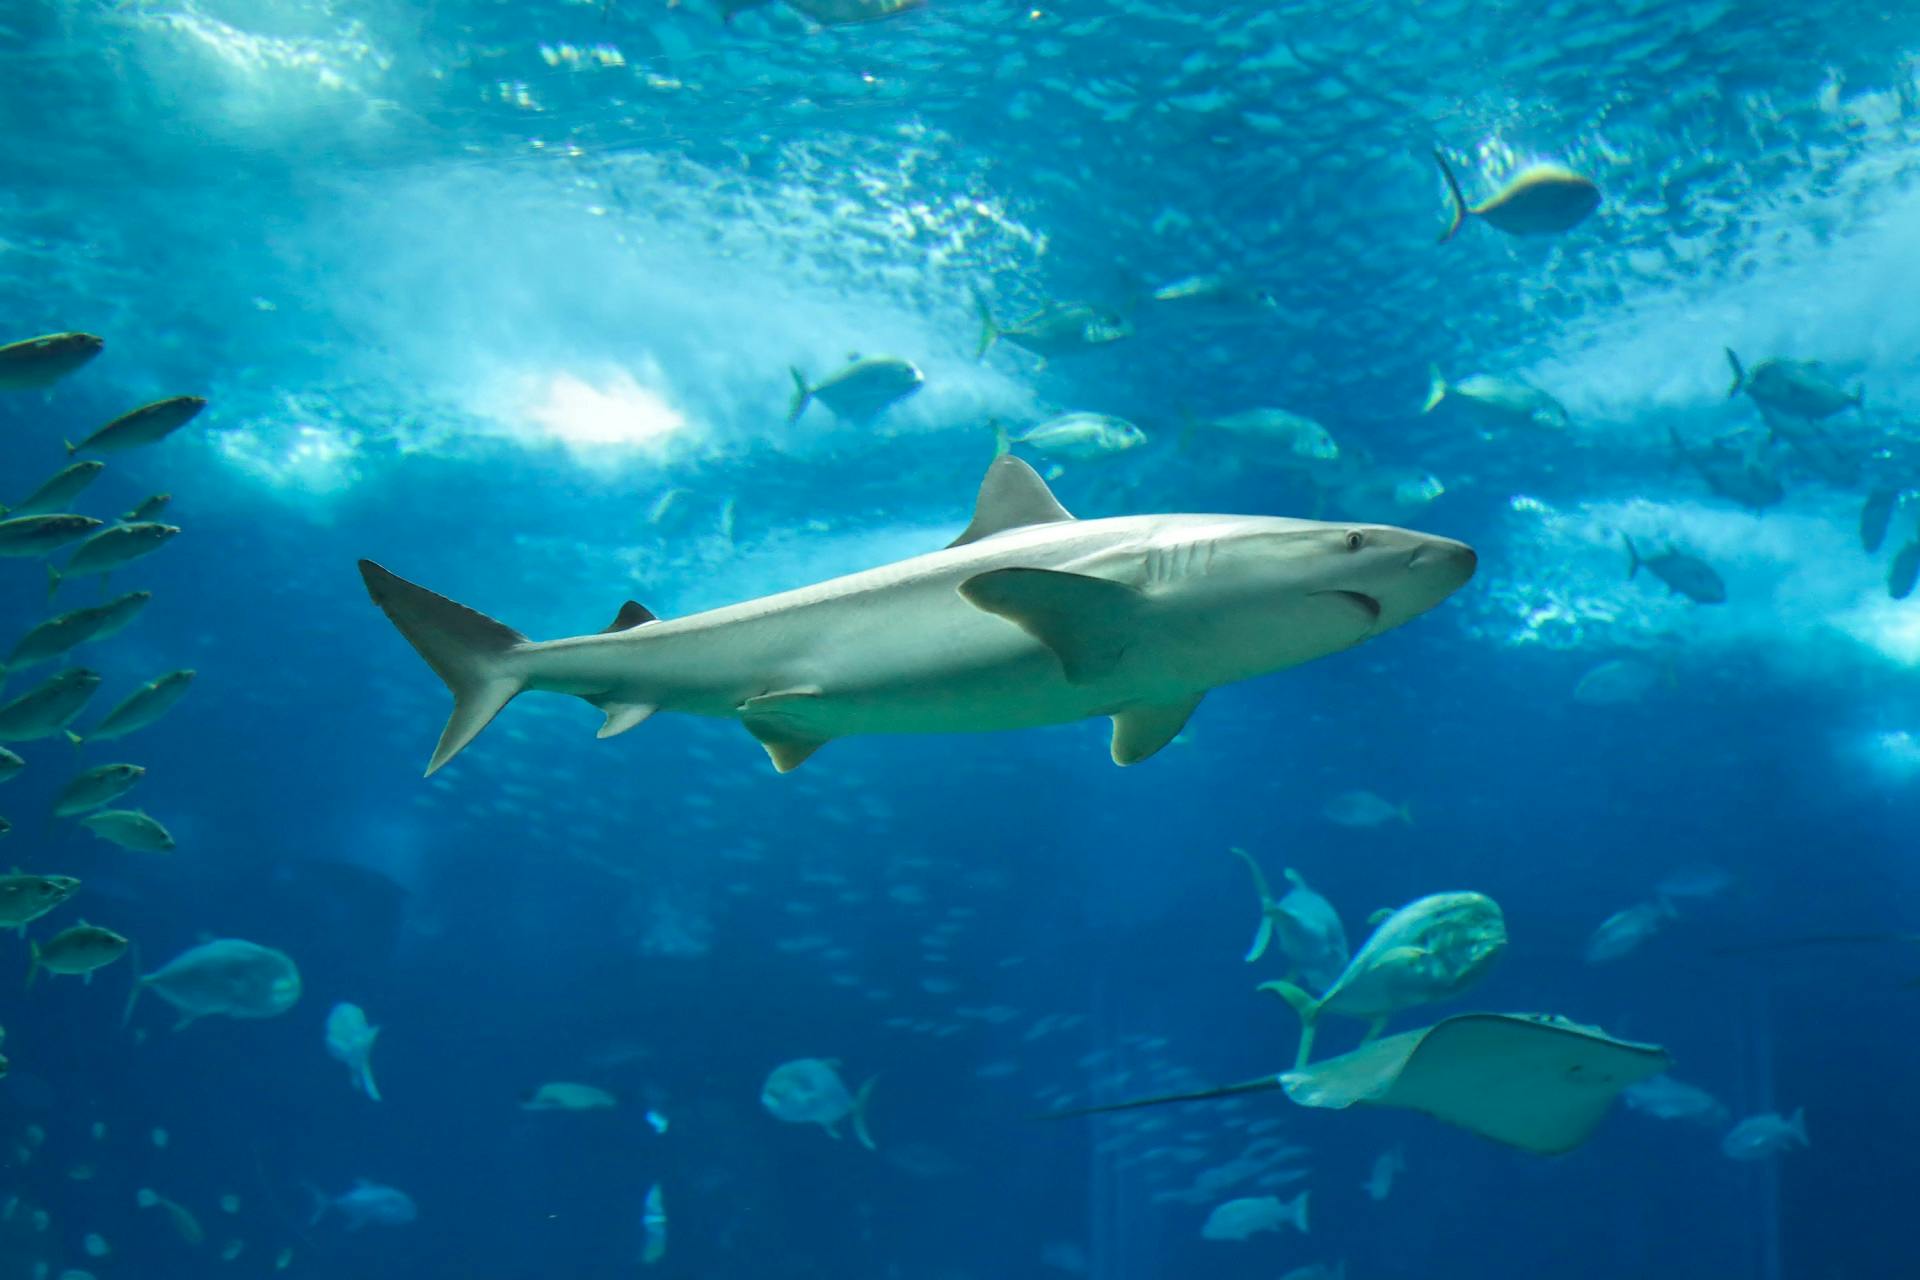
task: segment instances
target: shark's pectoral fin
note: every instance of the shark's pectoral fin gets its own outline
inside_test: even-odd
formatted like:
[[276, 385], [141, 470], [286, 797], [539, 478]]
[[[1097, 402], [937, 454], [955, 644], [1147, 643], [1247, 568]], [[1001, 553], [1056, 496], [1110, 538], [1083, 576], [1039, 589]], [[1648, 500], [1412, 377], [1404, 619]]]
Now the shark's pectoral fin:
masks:
[[[1143, 592], [1126, 584], [1080, 574], [1033, 568], [1008, 568], [981, 573], [963, 581], [957, 590], [976, 607], [1014, 622], [1057, 655], [1070, 684], [1084, 684], [1098, 679], [1113, 671], [1135, 635], [1147, 602]], [[1121, 759], [1119, 717], [1116, 717], [1115, 760], [1125, 764], [1143, 758], [1177, 733], [1192, 706], [1185, 706], [1168, 734], [1131, 759]]]
[[808, 728], [806, 711], [823, 695], [818, 687], [809, 686], [776, 691], [749, 698], [739, 706], [743, 725], [759, 740], [778, 772], [785, 773], [797, 767], [829, 740], [829, 735]]
[[1075, 518], [1064, 509], [1038, 474], [1024, 461], [1003, 452], [990, 466], [980, 488], [972, 522], [948, 547], [959, 547], [1009, 529], [1039, 524], [1070, 521]]
[[655, 704], [606, 702], [597, 704], [606, 715], [606, 719], [596, 736], [602, 739], [618, 735], [638, 726], [655, 713], [658, 708]]
[[1177, 703], [1133, 706], [1111, 715], [1113, 727], [1111, 754], [1115, 763], [1122, 766], [1138, 763], [1156, 753], [1180, 732], [1204, 695], [1196, 694]]

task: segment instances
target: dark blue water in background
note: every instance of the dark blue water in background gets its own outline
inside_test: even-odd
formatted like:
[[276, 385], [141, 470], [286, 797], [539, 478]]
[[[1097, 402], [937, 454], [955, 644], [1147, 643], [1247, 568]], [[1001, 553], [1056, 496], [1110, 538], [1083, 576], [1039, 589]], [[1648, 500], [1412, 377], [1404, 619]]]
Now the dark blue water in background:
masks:
[[[127, 854], [46, 816], [74, 752], [42, 741], [0, 796], [9, 859], [86, 883], [33, 937], [84, 916], [134, 937], [146, 969], [206, 936], [244, 936], [295, 956], [306, 992], [277, 1020], [208, 1020], [176, 1033], [152, 996], [121, 1030], [130, 964], [0, 997], [11, 1074], [0, 1085], [0, 1191], [23, 1206], [0, 1229], [0, 1277], [270, 1275], [402, 1277], [634, 1276], [644, 1193], [661, 1184], [673, 1225], [660, 1275], [1269, 1279], [1316, 1260], [1364, 1277], [1892, 1277], [1913, 1269], [1915, 947], [1886, 943], [1724, 953], [1751, 942], [1915, 928], [1912, 621], [1852, 532], [1864, 490], [1788, 466], [1788, 501], [1754, 517], [1669, 465], [1666, 427], [1700, 438], [1752, 423], [1725, 395], [1723, 347], [1827, 360], [1870, 396], [1851, 446], [1883, 469], [1905, 465], [1920, 261], [1910, 183], [1920, 22], [1854, 8], [1819, 16], [1728, 7], [1060, 9], [942, 6], [871, 27], [815, 32], [790, 13], [550, 4], [192, 3], [21, 4], [2, 21], [0, 277], [9, 337], [72, 328], [105, 334], [108, 352], [55, 390], [0, 399], [0, 477], [22, 493], [63, 462], [60, 442], [158, 394], [206, 394], [206, 417], [162, 446], [114, 460], [81, 506], [102, 515], [171, 489], [178, 540], [113, 581], [155, 593], [135, 627], [82, 653], [111, 697], [176, 666], [199, 672], [190, 697], [157, 727], [79, 758], [147, 765], [136, 799], [180, 840], [172, 855]], [[1054, 487], [1078, 515], [1197, 510], [1344, 516], [1302, 476], [1180, 439], [1182, 417], [1270, 403], [1316, 416], [1351, 450], [1445, 479], [1444, 498], [1385, 518], [1475, 544], [1481, 575], [1437, 612], [1352, 652], [1208, 697], [1184, 742], [1124, 772], [1107, 761], [1105, 721], [982, 738], [844, 739], [782, 778], [739, 726], [664, 716], [606, 743], [590, 707], [523, 698], [443, 775], [418, 777], [446, 709], [443, 690], [367, 600], [353, 566], [364, 555], [540, 638], [599, 630], [629, 596], [669, 617], [942, 546], [962, 526], [992, 446], [984, 422], [1095, 408], [1140, 422], [1146, 450], [1067, 468]], [[1158, 1066], [1225, 1083], [1285, 1066], [1296, 1023], [1241, 957], [1257, 915], [1234, 845], [1303, 872], [1361, 938], [1369, 911], [1464, 887], [1500, 901], [1513, 945], [1459, 1008], [1551, 1011], [1660, 1045], [1737, 1116], [1805, 1106], [1813, 1146], [1764, 1163], [1727, 1160], [1714, 1131], [1619, 1110], [1572, 1156], [1526, 1157], [1404, 1112], [1308, 1113], [1276, 1097], [1171, 1110], [1158, 1142], [1200, 1154], [1133, 1165], [1098, 1147], [1109, 1127], [1036, 1118], [1055, 1106], [1151, 1090]], [[975, 363], [972, 289], [1004, 312], [1228, 267], [1275, 290], [1279, 315], [1235, 324], [1150, 323], [1129, 343], [1044, 367], [1003, 348]], [[1480, 226], [1444, 248], [1433, 142], [1485, 159], [1481, 193], [1519, 156], [1553, 155], [1596, 175], [1608, 197], [1595, 220], [1556, 242], [1511, 242]], [[1310, 1155], [1313, 1233], [1203, 1242], [1206, 1206], [1153, 1199], [1244, 1146], [1243, 1125], [1272, 1115]], [[1427, 363], [1525, 374], [1569, 406], [1567, 432], [1478, 435], [1419, 417]], [[853, 350], [915, 358], [928, 388], [874, 427], [781, 417], [789, 362], [823, 373]], [[766, 1115], [758, 1091], [773, 1065], [811, 1055], [872, 1076], [877, 1154]], [[1727, 869], [1733, 886], [1618, 963], [1583, 961], [1593, 927], [1681, 865]], [[1667, 534], [1715, 560], [1733, 597], [1714, 614], [1626, 578], [1613, 527]], [[404, 1228], [309, 1225], [308, 1182], [338, 1193], [360, 1176], [407, 1189], [421, 1216]], [[360, 1098], [321, 1044], [326, 1009], [345, 999], [367, 1008], [384, 1102]], [[1658, 655], [1663, 681], [1630, 706], [1576, 704], [1580, 675], [1620, 652]], [[0, 561], [0, 630], [15, 636], [46, 614], [41, 566]], [[1349, 831], [1321, 816], [1328, 798], [1358, 786], [1411, 806], [1415, 823]], [[547, 1080], [593, 1082], [620, 1097], [611, 1113], [526, 1113], [518, 1099]], [[147, 1186], [191, 1206], [209, 1234], [196, 1251], [133, 1200]], [[1401, 1143], [1409, 1169], [1383, 1204], [1360, 1191], [1375, 1155]]]

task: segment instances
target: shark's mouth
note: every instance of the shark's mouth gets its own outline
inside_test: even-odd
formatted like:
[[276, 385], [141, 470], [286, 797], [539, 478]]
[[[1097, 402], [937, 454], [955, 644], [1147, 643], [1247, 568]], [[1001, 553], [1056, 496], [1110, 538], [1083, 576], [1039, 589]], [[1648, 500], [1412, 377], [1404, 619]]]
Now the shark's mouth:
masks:
[[1381, 604], [1376, 598], [1360, 592], [1345, 590], [1330, 590], [1312, 593], [1317, 596], [1334, 598], [1346, 601], [1364, 614], [1369, 624], [1377, 622], [1381, 614]]

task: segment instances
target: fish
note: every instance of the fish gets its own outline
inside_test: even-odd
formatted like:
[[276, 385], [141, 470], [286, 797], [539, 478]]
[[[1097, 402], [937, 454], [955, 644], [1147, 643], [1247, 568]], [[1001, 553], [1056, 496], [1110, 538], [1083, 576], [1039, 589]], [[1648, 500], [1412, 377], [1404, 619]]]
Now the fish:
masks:
[[124, 763], [97, 766], [79, 773], [69, 781], [55, 800], [53, 810], [55, 816], [70, 817], [82, 814], [111, 802], [137, 784], [146, 771], [143, 767]]
[[1698, 863], [1677, 867], [1662, 878], [1655, 889], [1662, 898], [1712, 899], [1725, 893], [1734, 886], [1734, 876], [1724, 868], [1710, 864]]
[[153, 521], [170, 503], [173, 496], [169, 493], [160, 493], [148, 496], [122, 516], [122, 520], [130, 523]]
[[645, 1114], [646, 1121], [656, 1134], [664, 1134], [669, 1131], [670, 1119], [663, 1113], [656, 1109], [649, 1109]]
[[1584, 673], [1576, 684], [1572, 695], [1575, 702], [1589, 706], [1617, 706], [1640, 702], [1659, 680], [1659, 671], [1651, 665], [1636, 658], [1622, 657], [1601, 662]]
[[0, 515], [16, 517], [39, 514], [55, 514], [68, 511], [72, 500], [97, 478], [104, 469], [105, 463], [89, 460], [70, 464], [56, 473], [18, 503], [10, 507], [0, 506]]
[[0, 928], [12, 928], [24, 935], [26, 925], [46, 915], [70, 899], [80, 886], [80, 881], [69, 876], [29, 874], [16, 870], [0, 877]]
[[1887, 582], [1887, 592], [1892, 599], [1903, 600], [1911, 594], [1920, 575], [1920, 534], [1904, 545], [1895, 554], [1890, 563]]
[[1764, 1159], [1790, 1150], [1794, 1147], [1809, 1148], [1810, 1144], [1806, 1128], [1804, 1108], [1798, 1108], [1787, 1118], [1771, 1112], [1754, 1115], [1741, 1120], [1722, 1139], [1721, 1150], [1731, 1159], [1746, 1161]]
[[1692, 468], [1706, 483], [1713, 492], [1752, 510], [1759, 511], [1777, 504], [1785, 499], [1785, 487], [1760, 450], [1714, 447], [1698, 450], [1691, 450], [1673, 427], [1669, 427], [1669, 435], [1672, 447], [1678, 459]]
[[1862, 547], [1869, 554], [1877, 553], [1883, 543], [1901, 498], [1899, 491], [1878, 489], [1870, 493], [1864, 502], [1860, 518], [1859, 530]]
[[124, 737], [157, 721], [183, 697], [196, 674], [191, 668], [166, 674], [141, 686], [115, 707], [84, 736], [68, 734], [75, 744]]
[[141, 1187], [136, 1192], [136, 1203], [139, 1208], [159, 1208], [164, 1212], [177, 1233], [188, 1245], [197, 1246], [205, 1240], [204, 1231], [196, 1217], [183, 1206], [161, 1195], [149, 1188]]
[[1343, 1259], [1335, 1264], [1317, 1262], [1290, 1269], [1280, 1277], [1280, 1280], [1347, 1280], [1346, 1263]]
[[208, 403], [205, 399], [197, 396], [175, 396], [144, 405], [119, 416], [76, 443], [68, 442], [65, 447], [69, 456], [83, 451], [111, 453], [157, 443], [198, 416]]
[[523, 1110], [561, 1110], [576, 1111], [614, 1108], [618, 1104], [613, 1095], [595, 1086], [565, 1082], [554, 1082], [541, 1085], [524, 1096], [520, 1104]]
[[329, 1055], [347, 1066], [353, 1087], [371, 1100], [378, 1102], [382, 1100], [370, 1066], [370, 1055], [380, 1031], [379, 1027], [369, 1025], [364, 1011], [355, 1004], [341, 1001], [330, 1009], [325, 1026], [325, 1043]]
[[909, 360], [890, 356], [862, 358], [854, 354], [847, 366], [811, 387], [804, 373], [796, 367], [789, 369], [796, 387], [786, 420], [790, 424], [796, 422], [815, 398], [825, 404], [837, 417], [860, 423], [869, 422], [894, 404], [919, 390], [925, 381], [923, 372]]
[[1318, 999], [1289, 981], [1266, 982], [1258, 988], [1282, 997], [1303, 1022], [1295, 1069], [1306, 1066], [1319, 1019], [1328, 1012], [1370, 1021], [1364, 1041], [1373, 1040], [1393, 1013], [1454, 997], [1481, 979], [1508, 944], [1503, 914], [1493, 899], [1481, 893], [1466, 891], [1431, 894], [1396, 910], [1375, 913], [1375, 929], [1333, 985]]
[[1218, 431], [1252, 443], [1277, 449], [1283, 457], [1303, 466], [1338, 462], [1341, 456], [1339, 446], [1332, 434], [1324, 425], [1310, 418], [1277, 408], [1256, 408], [1191, 423], [1188, 436], [1199, 430]]
[[1639, 903], [1614, 913], [1599, 925], [1589, 939], [1585, 953], [1586, 962], [1590, 964], [1605, 963], [1625, 956], [1638, 948], [1664, 928], [1678, 913], [1664, 897], [1648, 902]]
[[1034, 426], [1017, 436], [1012, 436], [996, 423], [997, 454], [1005, 454], [1011, 444], [1023, 445], [1045, 456], [1088, 461], [1137, 448], [1148, 442], [1145, 432], [1132, 422], [1110, 415], [1087, 412], [1072, 412], [1057, 416]]
[[317, 1225], [331, 1212], [343, 1217], [347, 1231], [357, 1231], [369, 1225], [398, 1226], [414, 1223], [418, 1215], [417, 1205], [405, 1191], [361, 1178], [355, 1180], [353, 1187], [340, 1195], [330, 1197], [310, 1184], [307, 1189], [315, 1204], [308, 1225]]
[[119, 847], [130, 851], [155, 853], [168, 852], [176, 847], [173, 837], [159, 821], [139, 810], [111, 809], [95, 811], [80, 818], [80, 824], [93, 834]]
[[1283, 1202], [1276, 1196], [1250, 1197], [1228, 1201], [1215, 1207], [1201, 1228], [1202, 1238], [1214, 1241], [1244, 1241], [1255, 1234], [1268, 1231], [1277, 1232], [1289, 1225], [1304, 1234], [1310, 1232], [1308, 1215], [1310, 1190], [1302, 1190], [1291, 1202]]
[[1624, 1092], [1624, 1099], [1629, 1108], [1663, 1120], [1685, 1120], [1716, 1128], [1727, 1123], [1729, 1117], [1727, 1108], [1712, 1095], [1704, 1090], [1662, 1073], [1632, 1084]]
[[867, 1107], [878, 1076], [870, 1077], [851, 1095], [841, 1078], [837, 1061], [807, 1058], [789, 1061], [774, 1068], [763, 1085], [761, 1100], [763, 1107], [776, 1118], [789, 1123], [818, 1123], [831, 1137], [839, 1138], [838, 1125], [849, 1118], [858, 1141], [870, 1151], [877, 1149], [868, 1126]]
[[181, 531], [179, 527], [155, 522], [112, 525], [91, 535], [76, 548], [65, 567], [56, 571], [49, 565], [49, 595], [53, 594], [67, 577], [104, 574], [156, 551]]
[[[921, 8], [928, 0], [786, 0], [787, 5], [820, 26], [829, 27], [857, 25], [884, 20]], [[729, 27], [737, 14], [768, 5], [773, 0], [718, 0], [724, 22]], [[605, 0], [606, 11], [611, 9], [614, 0]]]
[[976, 309], [981, 327], [976, 357], [982, 359], [1002, 339], [1045, 359], [1084, 352], [1131, 337], [1134, 333], [1133, 323], [1118, 312], [1090, 304], [1070, 302], [1053, 302], [1006, 327], [996, 324], [985, 296], [975, 293]]
[[63, 332], [12, 342], [0, 347], [0, 390], [32, 390], [50, 387], [93, 360], [104, 349], [104, 338], [85, 332]]
[[739, 719], [782, 774], [796, 768], [830, 739], [856, 734], [982, 731], [1061, 723], [1103, 713], [1113, 720], [1111, 759], [1123, 766], [1146, 760], [1177, 735], [1208, 689], [1346, 649], [1432, 609], [1473, 576], [1476, 554], [1462, 542], [1394, 528], [1242, 516], [1165, 515], [1075, 520], [1028, 464], [1006, 454], [991, 463], [968, 528], [945, 549], [827, 582], [670, 621], [648, 621], [611, 632], [541, 643], [362, 559], [359, 566], [370, 596], [455, 695], [455, 708], [427, 766], [429, 775], [446, 765], [520, 692], [531, 689], [575, 694], [604, 711], [601, 738], [631, 730], [659, 710]]
[[1411, 826], [1414, 820], [1407, 804], [1396, 805], [1367, 790], [1356, 789], [1339, 793], [1325, 802], [1322, 808], [1322, 816], [1328, 821], [1339, 826], [1358, 829], [1373, 828], [1395, 821]]
[[151, 600], [151, 592], [133, 591], [99, 605], [83, 607], [40, 622], [18, 641], [0, 666], [0, 671], [12, 673], [58, 657], [83, 644], [106, 638], [129, 626]]
[[31, 959], [26, 983], [30, 987], [38, 973], [44, 971], [52, 975], [77, 975], [90, 984], [93, 972], [119, 959], [128, 949], [130, 940], [110, 929], [89, 924], [83, 920], [55, 935], [43, 945], [37, 941], [30, 944]]
[[136, 978], [123, 1012], [122, 1024], [129, 1022], [141, 992], [150, 989], [179, 1011], [176, 1032], [202, 1017], [217, 1015], [243, 1019], [260, 1019], [278, 1016], [290, 1009], [301, 996], [302, 982], [296, 965], [286, 953], [241, 939], [215, 939], [188, 949], [154, 972]]
[[1726, 602], [1727, 594], [1724, 582], [1712, 568], [1703, 561], [1669, 546], [1666, 551], [1655, 556], [1643, 558], [1629, 537], [1623, 533], [1622, 537], [1630, 556], [1629, 580], [1636, 576], [1640, 569], [1645, 568], [1664, 583], [1672, 593], [1683, 595], [1699, 604], [1717, 604]]
[[1369, 1198], [1376, 1202], [1383, 1202], [1389, 1197], [1395, 1177], [1407, 1169], [1404, 1146], [1396, 1146], [1376, 1157], [1368, 1178], [1362, 1185]]
[[101, 527], [103, 522], [95, 518], [75, 514], [58, 513], [18, 516], [0, 520], [0, 556], [15, 557], [38, 557], [43, 556]]
[[1561, 165], [1545, 162], [1530, 164], [1513, 174], [1492, 197], [1475, 206], [1469, 206], [1453, 171], [1442, 151], [1435, 147], [1433, 154], [1440, 168], [1453, 203], [1451, 223], [1438, 240], [1443, 244], [1454, 238], [1471, 215], [1508, 234], [1525, 236], [1558, 234], [1571, 229], [1591, 214], [1601, 202], [1601, 191], [1592, 180]]
[[1313, 990], [1323, 990], [1332, 984], [1349, 961], [1349, 946], [1344, 927], [1336, 911], [1325, 898], [1311, 890], [1296, 871], [1288, 867], [1283, 873], [1293, 887], [1283, 898], [1275, 899], [1258, 865], [1246, 851], [1236, 847], [1229, 850], [1247, 864], [1261, 902], [1261, 920], [1254, 940], [1244, 958], [1249, 963], [1260, 959], [1276, 934], [1293, 969], [1289, 976], [1300, 975]]
[[668, 1220], [664, 1204], [661, 1186], [657, 1182], [649, 1188], [644, 1201], [642, 1216], [642, 1238], [641, 1261], [643, 1265], [654, 1265], [664, 1258], [668, 1243]]
[[1156, 288], [1147, 295], [1146, 301], [1164, 306], [1178, 306], [1181, 310], [1203, 309], [1233, 313], [1270, 313], [1279, 311], [1279, 302], [1271, 291], [1232, 274], [1212, 273], [1184, 277]]
[[1517, 378], [1475, 373], [1449, 383], [1436, 364], [1431, 366], [1429, 392], [1421, 411], [1428, 414], [1444, 409], [1478, 425], [1497, 428], [1536, 426], [1565, 429], [1571, 420], [1565, 407], [1548, 393]]
[[1848, 393], [1830, 378], [1819, 363], [1775, 358], [1762, 361], [1748, 371], [1732, 348], [1724, 348], [1733, 376], [1733, 381], [1727, 394], [1730, 400], [1744, 392], [1759, 406], [1809, 423], [1823, 420], [1847, 409], [1863, 407], [1863, 391]]
[[86, 668], [68, 668], [42, 681], [0, 707], [0, 742], [31, 741], [58, 733], [77, 716], [97, 689], [102, 677]]

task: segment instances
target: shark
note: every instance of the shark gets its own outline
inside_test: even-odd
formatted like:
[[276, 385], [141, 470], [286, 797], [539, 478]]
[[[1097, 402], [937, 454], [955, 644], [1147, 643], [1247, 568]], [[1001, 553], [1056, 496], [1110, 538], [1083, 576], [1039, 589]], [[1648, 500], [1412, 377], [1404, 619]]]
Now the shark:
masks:
[[537, 691], [579, 696], [603, 712], [602, 739], [630, 731], [661, 711], [737, 719], [785, 774], [835, 738], [871, 734], [923, 734], [1014, 730], [1105, 716], [1112, 720], [1111, 758], [1122, 767], [1148, 759], [1178, 735], [1208, 691], [1351, 648], [1433, 609], [1472, 578], [1477, 554], [1463, 542], [1388, 526], [1244, 515], [1164, 514], [1076, 519], [1029, 464], [1008, 453], [989, 466], [966, 528], [948, 547], [827, 581], [669, 620], [629, 600], [602, 632], [541, 642], [365, 560], [358, 563], [370, 597], [453, 693], [454, 708], [427, 766], [429, 776], [452, 760], [519, 693]]

